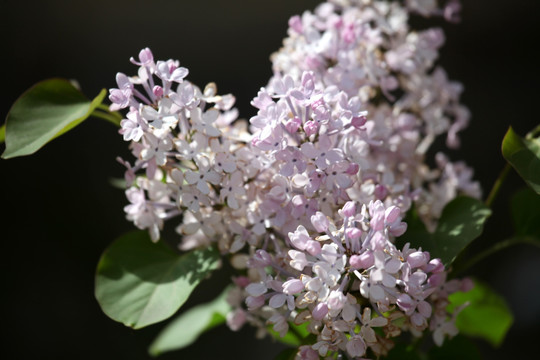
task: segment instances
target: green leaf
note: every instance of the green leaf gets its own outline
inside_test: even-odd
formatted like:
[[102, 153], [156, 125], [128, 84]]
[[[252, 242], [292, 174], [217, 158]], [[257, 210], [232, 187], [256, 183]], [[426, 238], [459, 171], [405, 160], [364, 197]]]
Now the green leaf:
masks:
[[529, 188], [525, 188], [514, 195], [511, 201], [512, 216], [516, 235], [521, 236], [532, 236], [540, 240], [540, 196]]
[[273, 330], [273, 325], [269, 325], [267, 328], [268, 332], [273, 338], [279, 342], [289, 345], [297, 347], [303, 344], [303, 339], [311, 335], [307, 329], [307, 322], [300, 325], [296, 325], [293, 323], [289, 323], [289, 331], [282, 338], [279, 333]]
[[446, 339], [441, 347], [435, 346], [430, 349], [428, 359], [444, 360], [453, 360], [457, 359], [462, 360], [478, 360], [482, 358], [482, 356], [477, 346], [471, 339], [459, 334], [451, 339]]
[[193, 251], [180, 256], [171, 250], [162, 242], [152, 243], [147, 233], [139, 231], [127, 234], [119, 238], [105, 251], [100, 260], [97, 269], [95, 295], [103, 311], [111, 318], [136, 329], [161, 321], [170, 317], [182, 306], [196, 286], [219, 266], [219, 254], [212, 248]]
[[385, 358], [387, 360], [425, 360], [425, 355], [420, 352], [414, 345], [396, 341], [396, 345], [390, 350], [388, 354]]
[[456, 321], [456, 325], [460, 332], [465, 335], [479, 337], [485, 339], [494, 346], [499, 346], [503, 341], [506, 334], [513, 322], [513, 317], [510, 310], [503, 298], [486, 285], [475, 280], [475, 285], [473, 289], [467, 292], [457, 292], [449, 296], [450, 304], [448, 307], [448, 311], [452, 312], [455, 308], [464, 304], [469, 303], [458, 315]]
[[227, 315], [231, 308], [226, 299], [226, 295], [230, 289], [228, 287], [223, 293], [214, 300], [208, 303], [202, 304], [192, 308], [181, 314], [162, 330], [158, 336], [150, 346], [149, 352], [153, 357], [169, 351], [178, 350], [188, 346], [197, 340], [202, 333], [224, 323]]
[[287, 348], [282, 351], [276, 356], [274, 360], [294, 360], [296, 357], [297, 352], [298, 354], [298, 349], [296, 348]]
[[5, 126], [6, 128], [5, 124], [0, 127], [0, 144], [4, 142], [5, 140]]
[[96, 107], [101, 104], [106, 94], [105, 88], [92, 102], [88, 99], [66, 79], [49, 79], [38, 83], [24, 93], [13, 105], [6, 118], [5, 140], [6, 148], [1, 157], [5, 159], [32, 154], [48, 142], [68, 131], [89, 117]]
[[[390, 360], [453, 360], [457, 359], [464, 360], [477, 360], [482, 358], [478, 349], [472, 340], [460, 334], [450, 339], [446, 339], [441, 347], [434, 345], [427, 347], [425, 346], [426, 342], [419, 339], [412, 343], [410, 339], [402, 337], [395, 340], [396, 344], [390, 351], [388, 355], [385, 359]], [[423, 337], [430, 337], [431, 333], [426, 333]]]
[[531, 188], [538, 194], [540, 194], [540, 138], [525, 139], [516, 134], [510, 126], [503, 140], [502, 147], [502, 151], [504, 158], [508, 161]]
[[491, 214], [491, 210], [483, 204], [480, 200], [464, 196], [460, 196], [448, 203], [443, 210], [442, 214], [437, 227], [433, 233], [429, 233], [420, 219], [414, 213], [407, 217], [408, 228], [405, 234], [398, 239], [400, 243], [410, 242], [413, 247], [417, 248], [419, 247], [430, 252], [432, 258], [440, 258], [446, 266], [452, 263], [458, 254], [472, 241], [481, 235], [484, 223]]

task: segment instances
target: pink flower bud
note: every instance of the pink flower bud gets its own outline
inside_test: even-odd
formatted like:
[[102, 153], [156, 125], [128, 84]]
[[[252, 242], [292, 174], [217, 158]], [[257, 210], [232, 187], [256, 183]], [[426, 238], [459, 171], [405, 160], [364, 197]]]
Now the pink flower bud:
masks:
[[300, 250], [305, 250], [308, 240], [311, 240], [307, 231], [304, 226], [300, 225], [299, 225], [297, 229], [293, 234], [293, 232], [289, 232], [288, 236], [293, 246]]
[[358, 129], [360, 128], [366, 123], [367, 119], [365, 116], [362, 116], [358, 117], [353, 117], [351, 121], [351, 125], [356, 128]]
[[310, 120], [311, 121], [307, 121], [304, 125], [304, 128], [303, 128], [305, 132], [308, 137], [317, 133], [318, 131], [318, 127], [316, 123], [314, 121]]
[[400, 294], [397, 300], [397, 303], [398, 307], [406, 313], [414, 311], [415, 307], [414, 300], [407, 294]]
[[341, 211], [342, 211], [342, 214], [346, 217], [351, 217], [355, 215], [356, 213], [356, 206], [354, 202], [355, 201], [350, 201], [346, 202]]
[[388, 224], [392, 224], [397, 221], [399, 221], [399, 220], [401, 213], [400, 209], [396, 206], [389, 206], [385, 211], [385, 222]]
[[316, 320], [321, 320], [325, 317], [328, 312], [328, 306], [324, 303], [320, 303], [316, 305], [312, 312], [312, 317]]
[[139, 58], [141, 65], [146, 66], [150, 66], [153, 61], [153, 55], [150, 49], [148, 47], [146, 48], [141, 50], [139, 54]]
[[153, 94], [158, 98], [162, 97], [163, 95], [163, 88], [161, 86], [155, 85], [153, 89]]
[[358, 268], [367, 269], [373, 266], [375, 261], [374, 257], [373, 252], [369, 251], [365, 251], [365, 252], [359, 255], [357, 260], [356, 264]]
[[389, 228], [389, 233], [393, 236], [398, 237], [402, 235], [406, 232], [408, 225], [407, 227], [407, 223], [403, 222], [399, 222], [399, 223], [392, 224]]
[[333, 290], [330, 294], [327, 300], [328, 308], [333, 310], [337, 310], [342, 309], [346, 302], [347, 302], [347, 298], [345, 296], [341, 291], [337, 290]]
[[300, 16], [296, 15], [297, 16], [293, 16], [289, 19], [288, 24], [291, 30], [297, 33], [297, 34], [301, 34], [303, 30], [302, 22]]
[[314, 240], [309, 240], [307, 243], [306, 249], [305, 249], [310, 255], [315, 256], [319, 255], [321, 252], [321, 246], [319, 242]]
[[422, 267], [427, 264], [427, 260], [425, 255], [423, 252], [417, 251], [412, 253], [407, 257], [407, 262], [410, 264], [411, 268], [417, 268]]
[[361, 259], [359, 255], [353, 255], [349, 258], [349, 262], [352, 268], [354, 269], [358, 269], [362, 268], [362, 264]]
[[427, 265], [425, 270], [426, 272], [439, 273], [444, 271], [444, 265], [440, 259], [436, 258], [429, 261], [429, 263]]
[[294, 117], [294, 118], [288, 121], [285, 125], [286, 129], [291, 133], [296, 133], [300, 127], [302, 122], [301, 121], [298, 117]]
[[288, 294], [286, 295], [291, 295], [299, 293], [304, 290], [304, 285], [300, 279], [292, 279], [287, 281], [282, 284], [283, 293]]
[[307, 260], [305, 254], [302, 252], [294, 250], [290, 250], [289, 249], [288, 254], [291, 259], [290, 264], [290, 266], [297, 270], [302, 271], [307, 264]]
[[312, 224], [315, 228], [317, 232], [322, 233], [326, 232], [327, 231], [329, 226], [329, 222], [326, 216], [321, 212], [316, 212], [316, 214], [312, 215], [311, 218], [311, 222]]
[[352, 240], [356, 240], [360, 238], [362, 234], [362, 232], [360, 229], [356, 228], [348, 228], [346, 231], [346, 237]]

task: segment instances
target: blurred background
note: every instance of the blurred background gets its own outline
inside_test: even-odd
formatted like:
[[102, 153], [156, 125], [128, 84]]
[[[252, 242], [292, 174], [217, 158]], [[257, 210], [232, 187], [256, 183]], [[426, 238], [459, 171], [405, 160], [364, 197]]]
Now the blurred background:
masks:
[[[164, 323], [134, 332], [106, 317], [101, 311], [93, 295], [95, 268], [101, 254], [115, 238], [134, 227], [124, 219], [123, 207], [126, 203], [123, 192], [110, 186], [109, 179], [122, 177], [122, 167], [114, 160], [118, 155], [130, 158], [126, 145], [112, 125], [96, 119], [90, 119], [67, 135], [56, 140], [33, 156], [0, 161], [0, 179], [2, 215], [0, 223], [2, 285], [0, 355], [4, 359], [149, 359], [147, 348]], [[0, 124], [18, 96], [37, 81], [54, 76], [77, 79], [86, 95], [93, 98], [102, 88], [114, 87], [116, 71], [134, 75], [135, 67], [128, 61], [144, 47], [150, 47], [157, 59], [177, 59], [190, 70], [189, 80], [201, 86], [211, 81], [217, 82], [219, 93], [234, 93], [242, 117], [249, 118], [256, 113], [249, 103], [271, 75], [269, 55], [279, 48], [286, 31], [288, 18], [316, 5], [319, 1], [297, 0], [253, 1], [111, 0], [76, 1], [70, 0], [25, 1], [0, 0], [0, 13], [3, 80], [0, 102]], [[445, 28], [447, 40], [439, 62], [452, 78], [466, 85], [462, 100], [474, 114], [471, 125], [462, 135], [462, 149], [448, 153], [453, 160], [463, 159], [473, 167], [486, 195], [504, 165], [500, 150], [500, 143], [509, 125], [523, 135], [538, 123], [537, 109], [540, 77], [537, 53], [540, 31], [540, 2], [533, 0], [463, 0], [462, 24], [454, 25], [433, 19], [432, 24]], [[524, 354], [536, 353], [536, 340], [540, 332], [540, 249], [518, 245], [484, 261], [471, 270], [471, 274], [487, 282], [505, 297], [515, 316], [515, 322], [504, 345], [497, 350], [480, 341], [479, 346], [489, 359], [530, 358]], [[256, 341], [249, 327], [236, 334], [223, 327], [206, 333], [189, 349], [165, 355], [161, 359], [273, 359], [282, 347], [269, 341]], [[512, 234], [511, 219], [506, 209], [510, 196], [524, 183], [512, 173], [495, 204], [495, 213], [489, 221], [484, 239], [485, 244]], [[227, 272], [221, 272], [195, 291], [185, 308], [210, 299], [220, 292], [228, 278]]]

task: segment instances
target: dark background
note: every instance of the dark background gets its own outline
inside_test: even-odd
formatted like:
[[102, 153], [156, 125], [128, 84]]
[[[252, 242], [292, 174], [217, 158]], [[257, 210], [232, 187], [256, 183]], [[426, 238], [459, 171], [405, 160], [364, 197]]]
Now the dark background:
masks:
[[[56, 140], [33, 156], [0, 161], [1, 217], [1, 338], [0, 356], [5, 359], [148, 359], [146, 349], [163, 324], [136, 331], [110, 320], [101, 311], [93, 295], [94, 270], [101, 253], [116, 237], [133, 228], [124, 218], [123, 207], [126, 203], [123, 192], [109, 186], [109, 178], [122, 176], [122, 168], [114, 159], [119, 155], [129, 158], [127, 147], [113, 126], [96, 119], [91, 119], [67, 135]], [[271, 74], [269, 54], [279, 48], [290, 16], [312, 8], [318, 1], [288, 0], [260, 1], [104, 0], [84, 1], [1, 1], [0, 7], [2, 80], [0, 117], [5, 118], [10, 106], [22, 92], [39, 80], [52, 77], [75, 78], [89, 97], [96, 96], [100, 89], [114, 87], [116, 71], [133, 74], [136, 68], [127, 61], [146, 45], [152, 49], [156, 59], [179, 59], [190, 71], [189, 79], [200, 86], [215, 80], [220, 93], [235, 93], [242, 117], [248, 118], [256, 113], [248, 103]], [[444, 27], [448, 38], [440, 59], [452, 79], [461, 81], [466, 86], [462, 101], [472, 110], [473, 120], [463, 135], [461, 150], [448, 153], [453, 160], [464, 159], [474, 168], [486, 194], [504, 165], [500, 152], [500, 143], [509, 124], [523, 135], [537, 123], [540, 74], [537, 57], [540, 1], [532, 0], [464, 0], [463, 22], [455, 26], [434, 20], [433, 24]], [[540, 252], [537, 248], [518, 246], [484, 261], [472, 269], [472, 273], [490, 284], [505, 296], [515, 316], [515, 322], [504, 345], [496, 351], [479, 341], [486, 355], [493, 359], [529, 357], [523, 354], [537, 353], [535, 342], [540, 331]], [[272, 359], [279, 351], [279, 345], [254, 341], [251, 328], [236, 334], [222, 327], [206, 334], [190, 349], [166, 355], [162, 359]], [[518, 177], [512, 174], [495, 205], [495, 211], [483, 240], [486, 244], [511, 234], [511, 220], [505, 208], [510, 195], [523, 184]], [[229, 276], [221, 272], [192, 295], [198, 302], [209, 300], [220, 291]]]

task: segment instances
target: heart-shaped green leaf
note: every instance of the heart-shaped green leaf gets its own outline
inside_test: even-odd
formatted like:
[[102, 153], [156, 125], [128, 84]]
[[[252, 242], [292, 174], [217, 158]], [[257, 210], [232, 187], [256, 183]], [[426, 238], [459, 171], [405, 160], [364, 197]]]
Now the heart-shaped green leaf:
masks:
[[103, 253], [97, 269], [95, 295], [103, 311], [113, 319], [136, 329], [161, 321], [170, 317], [183, 305], [197, 285], [219, 266], [219, 255], [215, 249], [195, 250], [180, 256], [166, 246], [163, 242], [153, 243], [146, 232], [133, 232], [119, 238]]
[[540, 194], [540, 138], [525, 139], [516, 134], [510, 126], [503, 140], [502, 147], [502, 152], [504, 157], [514, 168], [530, 187], [538, 194]]
[[226, 289], [219, 297], [208, 303], [201, 304], [192, 308], [181, 314], [163, 329], [151, 345], [148, 352], [154, 357], [165, 352], [182, 349], [192, 344], [204, 332], [224, 323], [227, 315], [231, 308], [225, 299], [229, 289]]
[[5, 159], [32, 154], [52, 139], [68, 131], [89, 117], [96, 107], [101, 104], [106, 94], [106, 90], [104, 88], [97, 97], [91, 101], [87, 98], [67, 80], [55, 78], [42, 81], [38, 83], [24, 93], [13, 105], [6, 118], [5, 140], [6, 148], [1, 157]]
[[457, 307], [466, 303], [470, 304], [458, 314], [456, 321], [456, 325], [460, 332], [465, 335], [480, 337], [488, 341], [495, 346], [499, 346], [503, 341], [506, 334], [513, 322], [513, 317], [504, 299], [485, 284], [475, 281], [475, 285], [473, 289], [467, 292], [457, 292], [449, 296], [450, 304], [447, 311], [451, 312]]
[[512, 216], [515, 229], [515, 234], [519, 236], [531, 236], [540, 241], [540, 195], [537, 194], [529, 188], [525, 188], [514, 195], [511, 202]]

